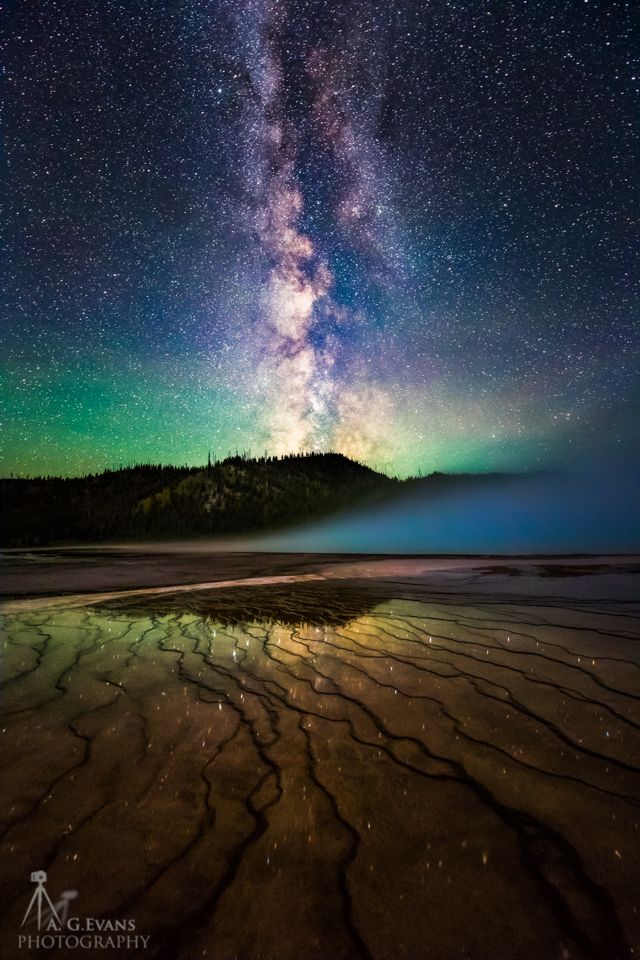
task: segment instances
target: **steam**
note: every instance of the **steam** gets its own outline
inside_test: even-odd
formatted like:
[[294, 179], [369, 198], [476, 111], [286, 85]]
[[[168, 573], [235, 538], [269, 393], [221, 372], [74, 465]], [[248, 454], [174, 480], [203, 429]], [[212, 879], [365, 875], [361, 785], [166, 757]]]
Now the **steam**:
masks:
[[432, 554], [532, 554], [631, 553], [640, 551], [640, 507], [637, 496], [639, 482], [638, 471], [618, 464], [587, 473], [542, 474], [527, 476], [480, 477], [435, 493], [427, 485], [373, 507], [354, 511], [288, 534], [266, 538], [261, 548], [297, 551]]

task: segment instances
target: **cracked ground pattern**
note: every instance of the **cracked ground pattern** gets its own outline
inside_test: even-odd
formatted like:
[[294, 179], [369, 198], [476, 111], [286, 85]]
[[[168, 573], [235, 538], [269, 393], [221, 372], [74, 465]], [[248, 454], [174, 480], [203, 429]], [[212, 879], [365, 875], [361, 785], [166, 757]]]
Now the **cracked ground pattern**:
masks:
[[8, 612], [3, 627], [0, 939], [1, 956], [12, 957], [34, 869], [47, 869], [51, 888], [78, 890], [74, 911], [85, 917], [135, 917], [137, 931], [151, 935], [147, 950], [117, 956], [226, 960], [394, 960], [630, 958], [639, 950], [637, 881], [640, 870], [640, 621], [636, 604], [554, 598], [447, 596], [415, 584], [324, 582], [122, 598], [81, 606]]

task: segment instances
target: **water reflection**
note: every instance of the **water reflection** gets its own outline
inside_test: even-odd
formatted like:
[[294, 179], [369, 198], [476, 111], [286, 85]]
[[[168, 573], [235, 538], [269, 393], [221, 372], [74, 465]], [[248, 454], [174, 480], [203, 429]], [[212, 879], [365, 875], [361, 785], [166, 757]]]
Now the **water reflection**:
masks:
[[274, 623], [292, 627], [315, 626], [344, 626], [371, 610], [382, 600], [393, 594], [395, 587], [382, 585], [372, 586], [342, 580], [249, 587], [203, 590], [145, 597], [127, 597], [96, 605], [96, 609], [138, 617], [171, 614], [194, 614], [225, 626], [259, 623], [265, 624]]
[[2, 713], [5, 777], [0, 785], [3, 816], [0, 940], [2, 956], [11, 956], [33, 867], [45, 866], [55, 888], [78, 890], [78, 916], [134, 916], [137, 930], [152, 935], [146, 957], [341, 960], [364, 956], [384, 960], [471, 957], [475, 960], [627, 957], [637, 932], [635, 887], [640, 800], [637, 623], [624, 610], [508, 602], [428, 602], [387, 584], [306, 583], [112, 600], [101, 607], [26, 611], [6, 618]]

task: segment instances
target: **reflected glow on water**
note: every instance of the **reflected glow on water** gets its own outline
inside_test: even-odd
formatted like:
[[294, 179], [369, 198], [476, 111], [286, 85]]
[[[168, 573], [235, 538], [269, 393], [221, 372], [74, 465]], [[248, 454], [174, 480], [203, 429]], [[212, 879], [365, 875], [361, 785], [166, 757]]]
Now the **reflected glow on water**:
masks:
[[637, 936], [635, 880], [638, 870], [639, 773], [637, 623], [617, 607], [508, 602], [463, 603], [388, 596], [391, 587], [308, 584], [299, 589], [221, 591], [105, 604], [104, 609], [33, 610], [6, 617], [4, 637], [3, 756], [8, 775], [2, 782], [4, 888], [2, 934], [11, 941], [31, 870], [45, 864], [55, 887], [79, 890], [78, 914], [135, 916], [137, 928], [152, 935], [147, 956], [242, 958], [456, 958], [624, 957]]

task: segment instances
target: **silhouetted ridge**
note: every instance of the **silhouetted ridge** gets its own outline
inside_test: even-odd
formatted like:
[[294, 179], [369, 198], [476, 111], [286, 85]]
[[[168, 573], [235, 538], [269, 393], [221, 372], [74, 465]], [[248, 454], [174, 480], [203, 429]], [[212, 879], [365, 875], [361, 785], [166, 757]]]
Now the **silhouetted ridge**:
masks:
[[438, 474], [429, 477], [399, 481], [336, 452], [254, 458], [239, 454], [203, 467], [180, 467], [145, 464], [74, 478], [0, 479], [4, 524], [3, 542], [11, 546], [31, 546], [62, 542], [93, 542], [127, 539], [206, 537], [272, 530], [317, 519], [335, 511], [371, 502], [419, 483], [439, 488], [466, 479]]
[[153, 465], [137, 465], [76, 478], [1, 479], [0, 484], [5, 527], [2, 541], [16, 547], [64, 541], [102, 541], [121, 538], [148, 539], [159, 537], [209, 536], [271, 529], [314, 519], [334, 510], [353, 505], [399, 484], [395, 481], [338, 453], [309, 454], [251, 459], [245, 455], [232, 456], [202, 468]]

